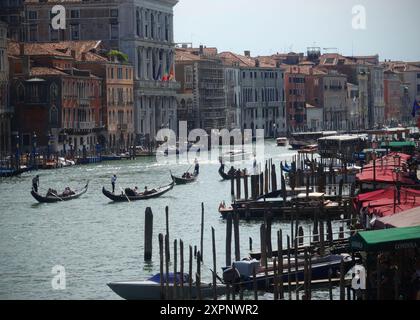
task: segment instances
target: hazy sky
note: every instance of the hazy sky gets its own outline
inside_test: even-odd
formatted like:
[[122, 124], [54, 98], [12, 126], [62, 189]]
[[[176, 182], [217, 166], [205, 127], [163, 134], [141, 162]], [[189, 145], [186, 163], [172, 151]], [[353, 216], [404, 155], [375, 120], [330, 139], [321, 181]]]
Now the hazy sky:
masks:
[[[367, 55], [379, 53], [381, 59], [420, 60], [420, 0], [308, 0], [302, 1], [286, 0], [180, 0], [175, 9], [175, 42], [193, 42], [194, 46], [200, 45], [215, 46], [221, 51], [233, 51], [240, 54], [249, 49], [252, 55], [264, 55], [279, 52], [306, 52], [307, 46], [317, 46], [323, 48], [338, 48], [322, 51], [326, 52], [338, 52], [345, 55]], [[357, 5], [363, 5], [366, 10], [366, 29], [356, 30], [352, 27], [353, 17], [352, 8]]]

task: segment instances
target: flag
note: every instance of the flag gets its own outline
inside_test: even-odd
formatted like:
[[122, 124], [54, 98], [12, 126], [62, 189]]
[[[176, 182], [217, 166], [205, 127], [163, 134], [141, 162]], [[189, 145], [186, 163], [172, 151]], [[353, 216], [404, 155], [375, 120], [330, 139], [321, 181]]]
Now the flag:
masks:
[[171, 64], [171, 67], [169, 75], [169, 81], [174, 80], [175, 80], [174, 68], [174, 64]]
[[420, 105], [418, 101], [416, 99], [413, 104], [412, 115], [414, 117], [416, 117], [417, 110], [419, 110], [420, 109]]

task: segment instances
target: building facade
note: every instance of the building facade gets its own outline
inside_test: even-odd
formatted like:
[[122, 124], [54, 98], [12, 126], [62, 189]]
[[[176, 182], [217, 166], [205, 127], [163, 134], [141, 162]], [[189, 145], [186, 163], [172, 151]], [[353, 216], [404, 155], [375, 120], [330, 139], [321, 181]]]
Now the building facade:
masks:
[[240, 72], [239, 67], [233, 67], [224, 66], [224, 87], [225, 103], [227, 115], [226, 122], [227, 129], [231, 130], [234, 129], [241, 129], [241, 112], [240, 103], [241, 95], [240, 76]]
[[10, 105], [9, 96], [9, 66], [8, 59], [7, 36], [7, 24], [0, 21], [0, 156], [1, 158], [11, 152], [11, 121], [13, 113]]
[[306, 109], [305, 74], [301, 72], [300, 68], [297, 66], [289, 66], [285, 68], [284, 90], [285, 92], [285, 100], [287, 112], [287, 127], [289, 132], [298, 132], [305, 131], [307, 122], [306, 115]]
[[97, 55], [93, 56], [88, 53], [83, 53], [80, 61], [76, 62], [79, 69], [88, 70], [102, 79], [102, 103], [100, 111], [100, 120], [106, 126], [106, 131], [101, 138], [103, 144], [107, 150], [115, 152], [127, 150], [135, 144], [134, 120], [133, 73], [133, 67], [126, 63], [122, 63], [116, 59], [107, 59]]
[[179, 0], [135, 0], [129, 2], [121, 1], [120, 8], [120, 25], [119, 30], [120, 50], [129, 55], [129, 60], [135, 66], [134, 79], [135, 123], [135, 131], [138, 142], [144, 144], [154, 141], [157, 131], [163, 128], [167, 128], [177, 131], [177, 101], [176, 96], [179, 85], [175, 79], [175, 48], [173, 30], [173, 8]]
[[323, 83], [323, 101], [324, 129], [338, 131], [347, 129], [347, 76], [339, 73], [334, 70], [329, 70], [328, 74], [327, 74], [322, 77]]
[[10, 91], [11, 102], [15, 110], [14, 125], [17, 130], [21, 151], [29, 152], [36, 143], [38, 147], [54, 151], [94, 151], [98, 142], [98, 135], [104, 128], [100, 118], [100, 111], [102, 104], [102, 80], [88, 71], [75, 68], [75, 51], [65, 52], [57, 50], [50, 44], [39, 45], [26, 43], [10, 43], [9, 48], [12, 63], [11, 67], [13, 79], [11, 83], [12, 87]]
[[73, 40], [101, 40], [106, 48], [118, 50], [128, 55], [129, 61], [134, 67], [134, 128], [136, 143], [150, 146], [154, 141], [157, 131], [162, 128], [177, 129], [176, 108], [176, 92], [179, 86], [175, 81], [173, 30], [173, 8], [179, 0], [136, 0], [132, 1], [114, 0], [87, 1], [77, 0], [65, 2], [66, 14], [66, 28], [62, 30], [52, 30], [50, 12], [53, 5], [60, 3], [37, 1], [25, 2], [25, 37], [30, 42]]
[[[218, 57], [205, 55], [203, 51], [197, 53], [191, 53], [190, 50], [181, 49], [177, 49], [176, 54], [176, 79], [181, 85], [179, 92], [181, 105], [179, 106], [178, 121], [187, 121], [189, 129], [201, 128], [209, 133], [213, 129], [226, 129], [227, 109], [225, 101], [225, 92], [224, 71], [222, 62]], [[192, 106], [189, 102], [191, 99], [182, 98], [182, 96], [192, 94]], [[185, 106], [184, 102], [188, 103]]]
[[396, 126], [401, 123], [402, 119], [402, 112], [401, 108], [402, 100], [402, 86], [401, 81], [397, 73], [390, 70], [384, 71], [384, 89], [385, 111], [385, 124], [388, 126]]

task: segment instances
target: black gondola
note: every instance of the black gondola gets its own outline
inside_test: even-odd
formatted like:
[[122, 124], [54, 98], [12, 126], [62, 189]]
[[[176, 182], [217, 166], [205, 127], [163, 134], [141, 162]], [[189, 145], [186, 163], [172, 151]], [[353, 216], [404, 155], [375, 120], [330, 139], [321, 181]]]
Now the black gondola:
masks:
[[21, 175], [23, 173], [27, 172], [31, 170], [31, 168], [10, 169], [8, 168], [0, 168], [0, 177], [13, 177]]
[[153, 198], [156, 198], [164, 194], [172, 189], [174, 185], [174, 181], [170, 184], [162, 187], [160, 187], [153, 190], [157, 190], [154, 192], [150, 191], [146, 194], [142, 193], [140, 193], [137, 195], [127, 195], [127, 193], [117, 194], [111, 192], [107, 190], [103, 186], [102, 192], [106, 197], [115, 202], [123, 202], [132, 201], [145, 200]]
[[[236, 174], [236, 169], [234, 174], [225, 173], [224, 171], [224, 167], [222, 166], [221, 166], [218, 171], [219, 175], [221, 176], [223, 180], [230, 180], [237, 177]], [[241, 170], [241, 178], [244, 178], [245, 176]]]
[[174, 183], [178, 185], [183, 185], [188, 184], [194, 182], [195, 182], [198, 177], [198, 174], [194, 174], [189, 177], [190, 178], [177, 177], [171, 174], [171, 176]]
[[82, 190], [78, 191], [77, 190], [72, 194], [67, 196], [59, 195], [55, 195], [51, 193], [50, 194], [46, 196], [42, 196], [38, 193], [33, 190], [32, 189], [31, 194], [38, 202], [43, 203], [53, 203], [57, 202], [73, 200], [78, 198], [82, 195], [87, 192], [89, 181], [83, 188]]

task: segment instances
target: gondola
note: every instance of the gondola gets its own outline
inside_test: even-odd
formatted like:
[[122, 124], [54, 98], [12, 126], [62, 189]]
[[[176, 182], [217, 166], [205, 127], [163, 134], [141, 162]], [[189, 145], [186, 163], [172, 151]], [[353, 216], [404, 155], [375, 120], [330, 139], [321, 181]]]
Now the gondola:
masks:
[[66, 196], [60, 195], [54, 195], [42, 196], [38, 193], [33, 190], [32, 189], [31, 194], [38, 202], [43, 203], [52, 203], [64, 201], [68, 201], [73, 200], [78, 198], [82, 195], [87, 192], [89, 182], [79, 191], [76, 190], [74, 194]]
[[106, 197], [115, 202], [123, 202], [132, 201], [145, 200], [159, 197], [172, 189], [174, 185], [174, 181], [171, 184], [161, 187], [155, 189], [156, 191], [154, 192], [150, 192], [146, 194], [142, 193], [140, 193], [137, 195], [129, 195], [128, 196], [126, 192], [119, 194], [113, 193], [107, 190], [103, 186], [102, 192]]
[[178, 185], [183, 185], [188, 184], [194, 182], [195, 182], [198, 177], [198, 174], [194, 174], [189, 178], [175, 177], [172, 173], [171, 171], [171, 176], [174, 183]]
[[[221, 166], [218, 171], [219, 175], [221, 176], [223, 180], [231, 180], [232, 178], [236, 178], [236, 175], [234, 174], [232, 175], [224, 172], [224, 168], [225, 167]], [[241, 171], [241, 178], [244, 178], [245, 177]]]
[[0, 168], [0, 177], [13, 177], [21, 175], [23, 173], [27, 172], [31, 170], [31, 168], [29, 168], [25, 167], [25, 168], [16, 169], [4, 168]]

